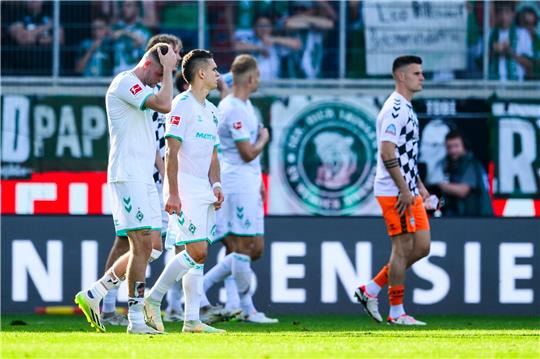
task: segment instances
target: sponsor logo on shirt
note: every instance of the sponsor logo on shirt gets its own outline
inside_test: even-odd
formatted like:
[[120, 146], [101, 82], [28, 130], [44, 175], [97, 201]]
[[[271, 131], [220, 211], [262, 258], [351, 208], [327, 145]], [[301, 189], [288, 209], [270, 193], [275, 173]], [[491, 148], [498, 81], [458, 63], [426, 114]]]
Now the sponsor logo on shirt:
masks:
[[395, 136], [396, 134], [396, 128], [394, 124], [390, 124], [389, 127], [388, 125], [385, 131], [385, 134], [389, 134]]
[[170, 121], [171, 125], [178, 126], [180, 123], [180, 116], [171, 116]]
[[131, 91], [132, 95], [135, 95], [142, 91], [142, 89], [140, 85], [138, 84], [136, 84], [130, 88], [130, 93]]
[[233, 126], [234, 129], [238, 130], [242, 128], [242, 122], [240, 121], [238, 121], [234, 123]]
[[200, 132], [197, 132], [195, 137], [201, 139], [206, 140], [210, 140], [214, 141], [215, 140], [215, 136], [212, 134]]

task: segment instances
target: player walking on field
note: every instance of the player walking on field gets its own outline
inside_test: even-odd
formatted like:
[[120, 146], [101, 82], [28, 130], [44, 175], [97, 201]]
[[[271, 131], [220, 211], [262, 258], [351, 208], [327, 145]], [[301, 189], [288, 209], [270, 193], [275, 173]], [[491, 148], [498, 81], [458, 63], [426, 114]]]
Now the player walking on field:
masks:
[[205, 50], [196, 49], [189, 52], [182, 60], [182, 74], [190, 86], [189, 90], [178, 95], [173, 101], [172, 110], [167, 116], [166, 131], [166, 149], [165, 168], [166, 176], [164, 186], [165, 209], [169, 214], [177, 213], [180, 230], [176, 241], [176, 245], [185, 245], [186, 249], [177, 254], [167, 265], [145, 299], [145, 311], [147, 323], [159, 331], [164, 331], [160, 308], [163, 296], [176, 281], [182, 279], [185, 298], [185, 314], [183, 332], [223, 333], [223, 330], [214, 328], [201, 322], [199, 312], [203, 283], [203, 270], [208, 250], [208, 243], [212, 243], [215, 233], [215, 210], [220, 208], [224, 198], [221, 187], [218, 154], [219, 139], [217, 132], [217, 108], [206, 99], [210, 91], [217, 88], [219, 74], [212, 54]]
[[423, 325], [427, 324], [406, 314], [403, 305], [406, 269], [430, 253], [430, 228], [424, 202], [430, 195], [419, 177], [417, 166], [419, 134], [418, 119], [410, 103], [415, 93], [423, 89], [422, 59], [416, 56], [402, 56], [394, 59], [392, 71], [395, 82], [395, 90], [386, 101], [377, 118], [376, 130], [379, 153], [374, 188], [375, 195], [382, 209], [388, 233], [392, 242], [392, 249], [389, 261], [370, 282], [356, 289], [355, 296], [359, 302], [363, 304], [367, 313], [377, 322], [382, 322], [377, 299], [380, 290], [388, 283], [390, 310], [387, 322], [391, 324], [406, 325]]
[[[172, 99], [172, 73], [177, 64], [177, 56], [170, 45], [159, 43], [150, 49], [135, 68], [121, 73], [114, 78], [106, 94], [106, 106], [111, 144], [109, 153], [108, 180], [114, 224], [117, 236], [128, 235], [130, 251], [120, 257], [106, 274], [89, 288], [78, 293], [75, 298], [76, 303], [80, 306], [88, 321], [99, 331], [106, 331], [100, 319], [99, 303], [111, 288], [115, 287], [123, 277], [127, 275], [128, 289], [128, 333], [151, 334], [159, 332], [145, 324], [143, 311], [146, 267], [148, 262], [161, 254], [161, 212], [159, 199], [153, 176], [156, 153], [154, 130], [146, 109], [166, 113], [170, 111]], [[153, 89], [159, 82], [163, 83], [161, 89], [154, 94]]]
[[[250, 322], [261, 323], [278, 323], [277, 319], [269, 318], [263, 313], [256, 310], [252, 301], [251, 281], [252, 277], [251, 261], [256, 260], [262, 256], [264, 245], [264, 217], [262, 191], [262, 179], [260, 155], [269, 140], [268, 130], [261, 126], [249, 97], [258, 89], [260, 74], [257, 62], [252, 56], [243, 54], [236, 57], [231, 66], [233, 78], [233, 93], [224, 98], [219, 105], [221, 119], [218, 132], [220, 137], [222, 153], [222, 176], [224, 191], [228, 195], [222, 209], [217, 215], [217, 238], [223, 239], [228, 254], [205, 275], [204, 290], [206, 291], [213, 285], [224, 280], [232, 274], [233, 282], [228, 283], [237, 294], [227, 290], [227, 312], [232, 312], [240, 306], [242, 319]], [[239, 303], [231, 306], [231, 297], [239, 297]], [[210, 305], [204, 294], [202, 305]]]

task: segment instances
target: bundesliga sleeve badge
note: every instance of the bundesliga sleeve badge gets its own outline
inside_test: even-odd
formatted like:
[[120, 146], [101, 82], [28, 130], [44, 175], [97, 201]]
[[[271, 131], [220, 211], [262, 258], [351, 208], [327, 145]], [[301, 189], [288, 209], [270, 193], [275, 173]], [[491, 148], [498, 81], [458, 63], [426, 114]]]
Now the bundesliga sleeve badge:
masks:
[[136, 84], [130, 88], [130, 93], [131, 91], [132, 95], [137, 95], [140, 91], [141, 93], [142, 89], [140, 85], [138, 84]]
[[242, 122], [240, 121], [238, 121], [234, 123], [233, 126], [234, 129], [238, 130], [242, 128]]
[[178, 126], [180, 123], [180, 116], [171, 116], [170, 121], [171, 125]]

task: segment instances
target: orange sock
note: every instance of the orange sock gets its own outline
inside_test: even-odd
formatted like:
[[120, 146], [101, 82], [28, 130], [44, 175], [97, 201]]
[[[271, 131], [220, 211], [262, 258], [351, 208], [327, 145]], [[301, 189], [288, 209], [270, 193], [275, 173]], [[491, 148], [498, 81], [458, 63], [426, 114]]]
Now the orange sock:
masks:
[[383, 287], [388, 283], [388, 265], [385, 265], [373, 279], [373, 283], [374, 281], [378, 286], [382, 288]]
[[399, 285], [390, 286], [388, 290], [389, 298], [389, 299], [391, 306], [394, 306], [403, 304], [403, 299], [405, 286], [403, 284]]

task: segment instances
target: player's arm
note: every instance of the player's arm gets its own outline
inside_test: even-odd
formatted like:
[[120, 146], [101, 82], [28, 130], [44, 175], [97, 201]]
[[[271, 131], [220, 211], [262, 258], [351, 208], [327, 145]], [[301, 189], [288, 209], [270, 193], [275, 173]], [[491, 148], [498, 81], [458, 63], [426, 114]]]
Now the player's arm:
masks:
[[218, 210], [221, 206], [224, 200], [224, 197], [220, 181], [220, 166], [218, 156], [218, 146], [215, 146], [212, 154], [212, 158], [210, 166], [208, 176], [209, 174], [209, 180], [212, 186], [213, 192], [217, 199], [214, 203], [215, 209]]
[[167, 45], [169, 49], [165, 55], [161, 52], [161, 48], [157, 51], [163, 68], [163, 77], [160, 90], [155, 94], [152, 95], [147, 98], [144, 104], [144, 108], [148, 108], [161, 113], [167, 113], [171, 111], [171, 107], [173, 96], [173, 77], [172, 72], [175, 70], [177, 62], [176, 56], [170, 45]]
[[265, 146], [269, 140], [269, 133], [267, 128], [263, 127], [259, 129], [259, 135], [256, 142], [253, 144], [250, 143], [249, 139], [235, 141], [236, 146], [239, 152], [241, 158], [246, 162], [250, 162], [256, 158], [263, 150]]
[[178, 155], [181, 145], [181, 141], [173, 137], [166, 137], [167, 142], [166, 147], [165, 162], [166, 180], [168, 184], [168, 198], [166, 199], [165, 210], [170, 214], [174, 212], [179, 213], [181, 209], [181, 205], [178, 188]]
[[400, 192], [396, 206], [397, 209], [400, 215], [403, 215], [404, 213], [413, 202], [414, 198], [408, 187], [406, 182], [403, 177], [400, 170], [399, 161], [396, 157], [395, 152], [396, 145], [394, 143], [387, 141], [382, 141], [380, 147], [380, 154], [384, 165]]

